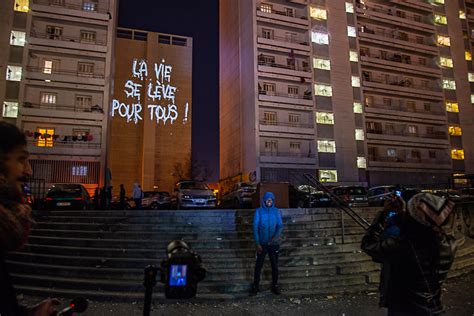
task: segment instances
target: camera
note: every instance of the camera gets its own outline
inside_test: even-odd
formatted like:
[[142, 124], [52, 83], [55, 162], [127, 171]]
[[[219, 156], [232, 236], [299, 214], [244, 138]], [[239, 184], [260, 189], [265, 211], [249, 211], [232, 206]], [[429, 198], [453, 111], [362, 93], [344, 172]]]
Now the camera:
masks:
[[205, 277], [207, 271], [203, 268], [201, 258], [197, 253], [193, 252], [185, 242], [180, 240], [175, 240], [170, 243], [167, 248], [167, 258], [161, 262], [161, 282], [165, 284], [165, 296], [169, 299], [189, 299], [196, 296], [198, 282], [202, 281]]

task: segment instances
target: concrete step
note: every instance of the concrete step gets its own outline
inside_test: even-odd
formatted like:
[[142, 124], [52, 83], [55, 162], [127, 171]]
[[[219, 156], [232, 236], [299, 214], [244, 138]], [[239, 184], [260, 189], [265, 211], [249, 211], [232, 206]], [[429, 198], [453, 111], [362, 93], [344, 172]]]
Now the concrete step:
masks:
[[[253, 235], [252, 231], [216, 232], [179, 232], [141, 231], [114, 231], [116, 232], [104, 231], [74, 230], [56, 229], [57, 230], [36, 228], [31, 231], [30, 235], [35, 236], [47, 236], [64, 237], [110, 239], [124, 239], [169, 240], [178, 239], [191, 240], [226, 239], [224, 240], [240, 239], [247, 236], [247, 239], [253, 239]], [[335, 236], [343, 234], [341, 228], [312, 229], [302, 230], [287, 229], [283, 229], [282, 235], [289, 238], [310, 237]], [[348, 235], [362, 233], [362, 229], [355, 227], [346, 227], [344, 232]]]
[[[73, 266], [94, 267], [98, 266], [112, 268], [144, 268], [148, 265], [152, 264], [156, 265], [160, 263], [162, 259], [149, 258], [113, 257], [94, 257], [63, 255], [57, 255], [23, 252], [11, 254], [8, 258], [9, 260], [34, 263], [49, 264], [54, 264], [61, 263], [62, 265]], [[335, 253], [335, 254], [320, 256], [313, 256], [281, 257], [279, 263], [281, 267], [314, 266], [322, 264], [335, 264], [349, 262], [355, 262], [367, 260], [367, 256], [363, 253], [349, 254], [343, 254]], [[210, 270], [229, 268], [234, 269], [252, 269], [254, 265], [254, 258], [214, 258], [203, 258], [204, 265]]]
[[[127, 249], [132, 248], [149, 249], [153, 249], [157, 251], [163, 251], [172, 239], [160, 240], [132, 239], [106, 239], [84, 238], [73, 238], [41, 236], [30, 235], [29, 241], [31, 244], [52, 245], [64, 245], [76, 247], [97, 247]], [[237, 249], [254, 247], [255, 243], [249, 235], [244, 237], [248, 239], [225, 239], [220, 240], [216, 239], [186, 240], [192, 249], [214, 249], [218, 248]], [[327, 237], [315, 237], [287, 238], [283, 237], [280, 243], [282, 247], [291, 248], [325, 245], [342, 244], [342, 236]], [[346, 243], [355, 243], [360, 242], [363, 234], [352, 234], [350, 235], [345, 235], [344, 239]]]

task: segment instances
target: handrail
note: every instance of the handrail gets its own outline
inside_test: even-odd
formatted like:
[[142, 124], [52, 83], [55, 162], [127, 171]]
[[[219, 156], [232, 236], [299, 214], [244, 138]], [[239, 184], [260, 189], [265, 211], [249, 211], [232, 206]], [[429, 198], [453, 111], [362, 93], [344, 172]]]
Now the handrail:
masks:
[[325, 186], [311, 174], [305, 173], [304, 176], [310, 184], [315, 187], [319, 190], [327, 194], [335, 203], [337, 207], [343, 211], [365, 230], [366, 230], [370, 227], [370, 223], [364, 218], [358, 214], [343, 200], [338, 196], [334, 194]]

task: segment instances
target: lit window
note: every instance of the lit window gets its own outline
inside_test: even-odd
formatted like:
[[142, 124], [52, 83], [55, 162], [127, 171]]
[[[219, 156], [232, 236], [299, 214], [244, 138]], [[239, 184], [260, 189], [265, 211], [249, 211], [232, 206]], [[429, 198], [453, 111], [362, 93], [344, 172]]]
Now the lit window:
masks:
[[7, 68], [6, 76], [6, 80], [13, 81], [21, 81], [22, 75], [22, 67], [18, 66], [14, 66], [8, 65]]
[[18, 109], [19, 107], [18, 102], [9, 102], [5, 101], [3, 104], [3, 117], [6, 118], [17, 118], [18, 116]]
[[356, 37], [356, 28], [353, 26], [348, 26], [347, 29], [347, 33], [349, 37]]
[[414, 125], [409, 125], [408, 128], [408, 133], [414, 135], [416, 135], [418, 132], [418, 127]]
[[87, 176], [88, 172], [88, 167], [86, 166], [73, 166], [72, 169], [72, 176]]
[[317, 141], [317, 146], [318, 152], [329, 153], [335, 153], [336, 151], [336, 146], [335, 141], [321, 140], [322, 141]]
[[464, 160], [464, 150], [462, 149], [452, 149], [451, 152], [451, 156], [453, 160]]
[[337, 170], [319, 170], [319, 181], [322, 182], [337, 182]]
[[474, 82], [474, 73], [468, 73], [468, 81], [470, 82]]
[[320, 124], [326, 124], [333, 125], [334, 123], [334, 115], [333, 113], [323, 112], [316, 112], [316, 122]]
[[25, 32], [17, 31], [11, 31], [10, 44], [10, 45], [17, 46], [25, 46], [26, 37], [26, 33]]
[[442, 83], [443, 89], [452, 90], [456, 90], [456, 85], [454, 80], [443, 79]]
[[436, 4], [444, 4], [445, 2], [445, 0], [431, 0]]
[[317, 44], [326, 44], [326, 46], [329, 42], [329, 37], [327, 33], [319, 32], [312, 32], [312, 42], [316, 43]]
[[453, 68], [453, 60], [451, 58], [445, 57], [440, 57], [440, 66], [449, 68]]
[[466, 15], [465, 11], [461, 10], [459, 10], [459, 18], [462, 19], [466, 19]]
[[260, 9], [263, 12], [268, 13], [272, 13], [272, 5], [268, 4], [261, 4]]
[[320, 96], [324, 96], [331, 97], [332, 95], [332, 88], [330, 85], [320, 84], [315, 84], [315, 95]]
[[459, 112], [459, 108], [458, 103], [450, 102], [446, 102], [446, 110], [447, 112], [451, 112], [458, 113]]
[[50, 128], [38, 128], [37, 131], [40, 135], [37, 138], [36, 146], [40, 147], [52, 147], [54, 146], [54, 142], [53, 137], [55, 130]]
[[345, 9], [346, 13], [354, 13], [354, 6], [352, 2], [345, 2]]
[[393, 148], [389, 148], [388, 150], [387, 148], [387, 156], [390, 157], [396, 157], [397, 155], [397, 150]]
[[364, 130], [362, 129], [356, 129], [355, 132], [355, 139], [361, 141], [365, 140]]
[[29, 0], [15, 0], [14, 6], [14, 10], [20, 12], [28, 12], [29, 10]]
[[450, 46], [450, 38], [448, 36], [444, 36], [438, 35], [437, 37], [437, 41], [438, 45], [446, 46]]
[[91, 2], [84, 2], [83, 5], [83, 10], [86, 11], [96, 11], [97, 9], [97, 3]]
[[329, 59], [319, 58], [313, 58], [313, 67], [317, 69], [330, 70], [330, 61]]
[[353, 105], [353, 112], [355, 113], [359, 113], [359, 114], [363, 113], [363, 107], [361, 102], [354, 102]]
[[59, 70], [60, 61], [58, 60], [44, 60], [43, 67], [43, 73], [46, 74], [51, 74]]
[[349, 58], [351, 62], [358, 62], [359, 60], [357, 51], [355, 51], [351, 50], [349, 53]]
[[449, 126], [448, 131], [449, 131], [449, 135], [454, 136], [461, 136], [462, 134], [462, 130], [460, 126]]
[[438, 24], [442, 24], [445, 25], [447, 24], [447, 20], [446, 16], [437, 14], [435, 14], [434, 17], [434, 22]]
[[357, 157], [357, 166], [359, 169], [363, 169], [367, 168], [367, 162], [365, 157]]
[[472, 55], [470, 51], [465, 51], [465, 60], [468, 61], [472, 61]]
[[327, 20], [327, 12], [325, 9], [314, 7], [310, 7], [310, 14], [311, 18], [317, 19], [320, 20]]
[[56, 104], [57, 96], [57, 94], [55, 93], [44, 92], [40, 93], [40, 100], [41, 104]]
[[352, 76], [351, 79], [351, 83], [352, 87], [360, 87], [360, 77], [356, 76]]

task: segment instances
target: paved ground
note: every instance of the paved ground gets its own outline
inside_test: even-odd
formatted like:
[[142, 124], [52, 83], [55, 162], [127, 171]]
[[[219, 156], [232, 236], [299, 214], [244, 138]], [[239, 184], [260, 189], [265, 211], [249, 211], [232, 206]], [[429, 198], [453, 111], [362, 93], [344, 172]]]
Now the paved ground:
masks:
[[[355, 315], [372, 316], [385, 315], [386, 311], [378, 308], [378, 293], [368, 293], [331, 297], [275, 298], [267, 293], [263, 293], [256, 297], [229, 302], [217, 303], [183, 302], [154, 305], [151, 315], [168, 315], [173, 316], [196, 315], [208, 316], [215, 315], [259, 315], [296, 315], [300, 316], [307, 315], [350, 316]], [[445, 284], [444, 293], [444, 302], [449, 316], [474, 316], [474, 272], [459, 278], [450, 280]], [[113, 303], [91, 302], [88, 311], [83, 315], [100, 316], [111, 315], [130, 316], [143, 314], [141, 302], [127, 303]], [[28, 297], [21, 300], [26, 303], [34, 301], [38, 299]]]

